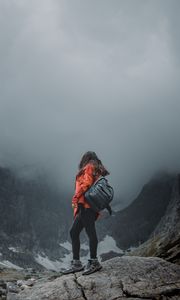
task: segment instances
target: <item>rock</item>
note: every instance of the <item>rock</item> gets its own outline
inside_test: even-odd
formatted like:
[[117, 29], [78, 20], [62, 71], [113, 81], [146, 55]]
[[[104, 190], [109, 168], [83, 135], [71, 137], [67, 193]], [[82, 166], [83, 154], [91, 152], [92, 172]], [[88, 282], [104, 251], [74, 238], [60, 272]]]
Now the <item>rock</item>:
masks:
[[30, 279], [26, 281], [26, 285], [31, 287], [32, 286], [33, 286], [36, 280], [34, 278], [30, 278]]
[[7, 287], [7, 285], [5, 281], [4, 280], [0, 280], [0, 288], [6, 289]]
[[109, 251], [109, 252], [101, 254], [100, 257], [101, 257], [101, 261], [104, 261], [110, 259], [114, 257], [121, 256], [123, 256], [123, 254], [117, 253], [113, 251]]
[[18, 287], [22, 286], [24, 281], [22, 280], [17, 280], [17, 286], [20, 286]]
[[21, 291], [15, 298], [11, 298], [11, 295], [8, 295], [7, 300], [62, 300], [107, 300], [130, 299], [134, 300], [147, 299], [160, 300], [171, 299], [176, 300], [180, 299], [180, 266], [166, 261], [163, 259], [155, 257], [122, 256], [113, 258], [102, 263], [103, 268], [98, 272], [89, 275], [83, 276], [81, 272], [61, 276], [52, 281], [45, 280], [45, 281], [37, 282], [32, 288]]
[[6, 299], [7, 291], [7, 285], [5, 281], [4, 280], [0, 280], [0, 300], [5, 299]]
[[29, 288], [31, 287], [26, 284], [22, 284], [21, 286], [21, 290], [23, 290], [27, 288]]
[[29, 287], [33, 286], [36, 281], [36, 279], [35, 278], [31, 278], [27, 280], [18, 280], [17, 282], [17, 286], [22, 287], [20, 286], [26, 285], [27, 286], [31, 286]]
[[9, 285], [7, 286], [8, 288], [8, 292], [14, 293], [18, 293], [20, 291], [18, 286], [17, 285], [17, 284], [11, 282], [7, 284]]

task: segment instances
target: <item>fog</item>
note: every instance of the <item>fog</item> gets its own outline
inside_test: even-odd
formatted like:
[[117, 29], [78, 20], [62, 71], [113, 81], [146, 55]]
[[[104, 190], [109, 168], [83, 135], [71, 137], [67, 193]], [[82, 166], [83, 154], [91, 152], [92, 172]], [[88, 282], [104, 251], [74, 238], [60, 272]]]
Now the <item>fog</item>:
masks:
[[180, 44], [179, 31], [180, 25], [179, 16], [180, 2], [176, 0], [149, 1], [139, 0], [88, 1], [84, 0], [69, 1], [65, 0], [0, 0], [0, 165], [14, 167], [19, 170], [44, 167], [61, 188], [72, 191], [74, 187], [74, 179], [81, 156], [88, 150], [95, 151], [110, 172], [109, 180], [114, 187], [116, 196], [127, 201], [135, 197], [141, 187], [156, 171], [163, 170], [177, 172], [180, 167], [180, 141], [179, 137], [180, 119], [180, 102], [179, 98], [180, 80]]

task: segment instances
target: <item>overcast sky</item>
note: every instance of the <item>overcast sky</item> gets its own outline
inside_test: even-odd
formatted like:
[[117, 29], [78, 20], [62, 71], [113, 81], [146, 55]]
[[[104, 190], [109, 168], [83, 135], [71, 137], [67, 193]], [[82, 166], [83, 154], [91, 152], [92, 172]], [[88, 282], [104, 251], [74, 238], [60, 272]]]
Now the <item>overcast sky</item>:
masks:
[[19, 168], [30, 165], [37, 166], [41, 164], [49, 169], [61, 186], [70, 190], [74, 188], [74, 178], [80, 158], [88, 150], [95, 151], [111, 174], [109, 178], [115, 189], [116, 195], [134, 197], [139, 189], [154, 172], [163, 169], [178, 171], [180, 167], [180, 101], [179, 97], [180, 81], [180, 0], [174, 0], [111, 0], [75, 0], [0, 0], [0, 161], [1, 165], [15, 165]]

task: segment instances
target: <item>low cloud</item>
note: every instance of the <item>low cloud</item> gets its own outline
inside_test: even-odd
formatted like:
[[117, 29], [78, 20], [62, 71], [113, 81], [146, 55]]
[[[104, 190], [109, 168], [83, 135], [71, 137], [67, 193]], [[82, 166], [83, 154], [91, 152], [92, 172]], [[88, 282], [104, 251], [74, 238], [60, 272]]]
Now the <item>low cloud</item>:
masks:
[[180, 6], [179, 1], [127, 1], [69, 1], [45, 0], [39, 1], [15, 0], [11, 1], [0, 0], [0, 17], [1, 21], [0, 38], [0, 137], [1, 144], [0, 161], [2, 165], [12, 165], [19, 169], [26, 165], [45, 166], [61, 186], [70, 190], [74, 189], [74, 178], [80, 158], [84, 152], [90, 150], [95, 151], [111, 173], [109, 178], [115, 188], [116, 195], [128, 198], [134, 197], [144, 182], [159, 170], [178, 171], [180, 166], [180, 149], [179, 130], [180, 126], [179, 75], [179, 33], [180, 23], [178, 13]]

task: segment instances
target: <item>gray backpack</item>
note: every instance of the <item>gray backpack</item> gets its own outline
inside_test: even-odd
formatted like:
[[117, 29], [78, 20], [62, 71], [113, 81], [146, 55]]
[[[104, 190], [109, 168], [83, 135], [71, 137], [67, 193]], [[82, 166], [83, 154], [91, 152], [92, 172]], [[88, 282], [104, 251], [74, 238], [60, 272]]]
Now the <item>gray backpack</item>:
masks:
[[85, 199], [94, 211], [99, 212], [104, 209], [106, 209], [108, 210], [110, 215], [112, 214], [112, 210], [110, 206], [110, 203], [113, 199], [114, 195], [114, 191], [113, 187], [109, 184], [108, 180], [104, 176], [100, 176], [93, 184], [85, 193], [85, 195], [84, 193]]

